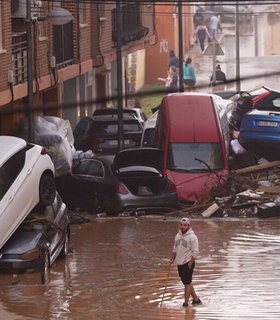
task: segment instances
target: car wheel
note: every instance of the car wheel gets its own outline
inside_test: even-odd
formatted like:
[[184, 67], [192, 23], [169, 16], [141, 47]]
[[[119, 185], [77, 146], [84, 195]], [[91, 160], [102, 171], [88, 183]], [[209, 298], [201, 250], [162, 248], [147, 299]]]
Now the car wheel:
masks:
[[89, 202], [87, 211], [90, 213], [94, 214], [98, 214], [99, 213], [104, 212], [102, 203], [100, 199], [96, 194], [92, 194], [89, 198]]
[[55, 198], [56, 192], [56, 187], [54, 179], [50, 176], [45, 174], [46, 175], [42, 175], [41, 180], [40, 178], [39, 191], [40, 203], [44, 206], [48, 206], [52, 204]]
[[43, 269], [41, 273], [41, 283], [44, 284], [48, 282], [49, 282], [49, 274], [50, 260], [48, 252], [45, 252], [44, 257], [44, 264]]
[[60, 259], [65, 259], [69, 252], [69, 244], [70, 236], [68, 228], [65, 234], [65, 237], [63, 247], [58, 257]]

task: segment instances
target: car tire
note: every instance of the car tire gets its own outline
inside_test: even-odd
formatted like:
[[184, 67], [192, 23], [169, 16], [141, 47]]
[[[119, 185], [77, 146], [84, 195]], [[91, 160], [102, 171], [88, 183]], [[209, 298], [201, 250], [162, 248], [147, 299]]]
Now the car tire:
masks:
[[56, 192], [56, 187], [54, 179], [49, 175], [43, 174], [40, 180], [39, 186], [39, 190], [40, 204], [42, 204], [44, 206], [48, 206], [52, 204], [55, 198]]
[[98, 195], [94, 194], [92, 194], [89, 198], [88, 209], [87, 207], [87, 212], [93, 214], [97, 214], [103, 212], [104, 212], [102, 203]]
[[58, 257], [60, 259], [65, 259], [67, 256], [69, 252], [69, 243], [70, 237], [69, 230], [67, 227], [67, 231], [66, 231], [63, 245], [62, 249]]

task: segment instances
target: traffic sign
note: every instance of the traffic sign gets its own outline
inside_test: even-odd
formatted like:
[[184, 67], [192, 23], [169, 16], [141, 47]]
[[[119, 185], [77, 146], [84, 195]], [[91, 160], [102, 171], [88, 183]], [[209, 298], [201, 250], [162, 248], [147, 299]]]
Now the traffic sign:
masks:
[[224, 53], [219, 43], [215, 37], [213, 37], [205, 50], [203, 54], [205, 55], [214, 56], [220, 55], [224, 55]]

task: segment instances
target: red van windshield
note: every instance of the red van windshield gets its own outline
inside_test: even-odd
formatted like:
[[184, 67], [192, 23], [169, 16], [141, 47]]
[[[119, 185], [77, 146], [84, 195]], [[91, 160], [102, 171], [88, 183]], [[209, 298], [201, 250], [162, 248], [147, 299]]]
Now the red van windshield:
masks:
[[199, 172], [203, 172], [211, 170], [218, 171], [224, 168], [224, 159], [220, 143], [170, 143], [169, 145], [167, 157], [167, 169], [174, 171]]

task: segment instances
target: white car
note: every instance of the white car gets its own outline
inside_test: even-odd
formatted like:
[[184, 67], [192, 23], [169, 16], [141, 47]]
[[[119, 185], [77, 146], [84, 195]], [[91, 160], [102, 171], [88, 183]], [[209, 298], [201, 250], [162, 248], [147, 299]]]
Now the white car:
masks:
[[41, 146], [28, 143], [23, 139], [11, 136], [0, 136], [0, 249], [3, 246], [34, 207], [39, 203], [45, 206], [51, 205], [54, 200], [56, 192], [56, 188], [54, 180], [55, 172], [54, 165], [45, 148]]

